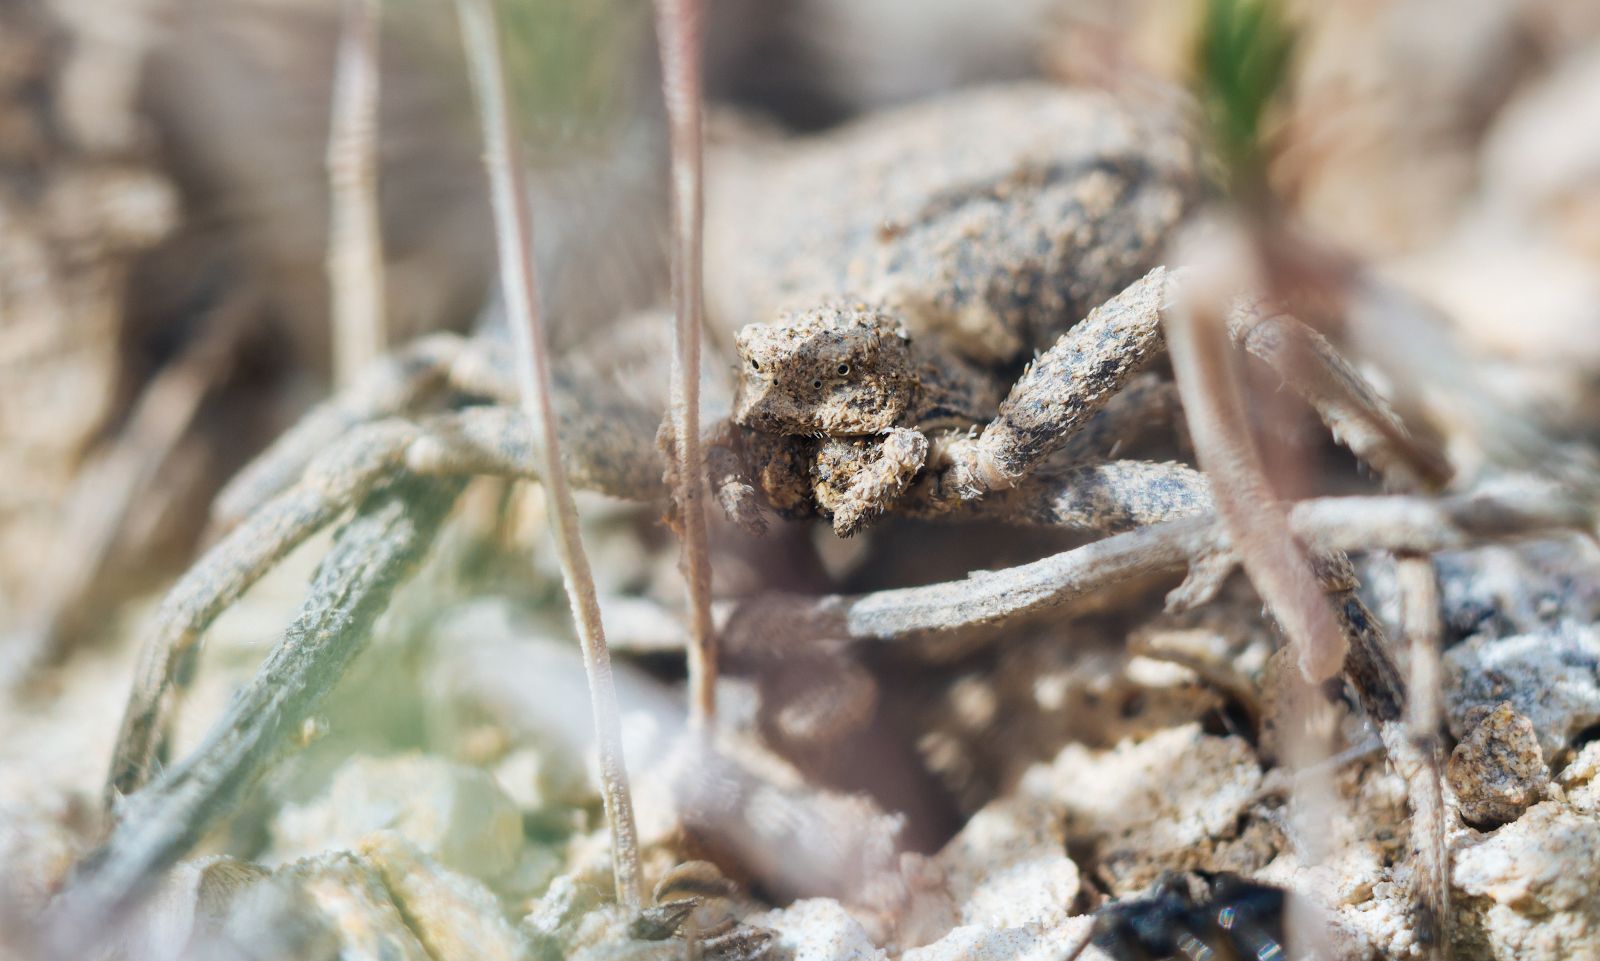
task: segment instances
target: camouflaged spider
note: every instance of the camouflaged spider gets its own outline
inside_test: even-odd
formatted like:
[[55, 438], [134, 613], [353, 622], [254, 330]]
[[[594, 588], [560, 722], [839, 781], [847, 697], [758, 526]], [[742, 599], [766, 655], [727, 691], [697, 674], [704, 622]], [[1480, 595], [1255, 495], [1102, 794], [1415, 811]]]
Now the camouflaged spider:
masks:
[[[754, 491], [786, 517], [830, 517], [837, 534], [847, 537], [884, 510], [925, 518], [963, 511], [1034, 524], [1107, 532], [1210, 511], [1209, 491], [1201, 475], [1182, 464], [1103, 460], [1106, 455], [1170, 400], [1149, 380], [1114, 406], [1120, 392], [1164, 348], [1160, 314], [1173, 274], [1160, 266], [1093, 311], [1032, 362], [998, 405], [995, 398], [1004, 381], [995, 373], [909, 333], [900, 317], [865, 305], [814, 308], [739, 332], [740, 382], [733, 418], [715, 430], [708, 455], [713, 486], [730, 516], [756, 532], [765, 525], [750, 503]], [[1255, 303], [1237, 305], [1231, 327], [1235, 340], [1271, 363], [1314, 405], [1335, 433], [1362, 458], [1389, 475], [1406, 474], [1414, 445], [1387, 406], [1320, 336], [1292, 318], [1267, 314]], [[1094, 422], [1083, 441], [1073, 444], [1074, 434]]]
[[[1185, 465], [1106, 460], [1129, 433], [1173, 409], [1171, 385], [1137, 372], [1162, 349], [1160, 315], [1169, 272], [1149, 266], [1197, 197], [1194, 150], [1182, 126], [1103, 94], [1029, 86], [963, 93], [790, 146], [743, 170], [712, 169], [726, 189], [708, 204], [708, 303], [722, 319], [781, 318], [745, 328], [737, 339], [743, 380], [733, 417], [711, 428], [705, 462], [712, 488], [728, 513], [747, 528], [763, 528], [763, 503], [792, 516], [823, 513], [845, 534], [885, 509], [920, 516], [975, 517], [1106, 532], [1210, 510], [1205, 478]], [[408, 474], [539, 477], [506, 348], [492, 338], [437, 335], [390, 354], [345, 392], [314, 410], [223, 491], [212, 514], [229, 532], [171, 590], [149, 632], [107, 782], [109, 802], [141, 787], [159, 758], [186, 659], [211, 622], [279, 559], [376, 488]], [[1390, 477], [1413, 463], [1404, 429], [1372, 391], [1319, 336], [1292, 319], [1245, 306], [1235, 316], [1235, 340], [1276, 367], [1359, 457]], [[563, 454], [572, 484], [629, 499], [659, 501], [669, 492], [655, 435], [662, 416], [593, 372], [591, 359], [557, 375]], [[1044, 350], [998, 401], [1010, 375], [1034, 349]]]
[[[1156, 108], [1089, 92], [1027, 85], [970, 91], [777, 149], [754, 148], [712, 165], [707, 225], [707, 305], [724, 323], [756, 321], [737, 332], [738, 393], [730, 419], [708, 430], [706, 453], [711, 486], [728, 514], [748, 530], [763, 530], [765, 505], [788, 517], [824, 516], [845, 536], [885, 511], [924, 517], [987, 517], [1096, 532], [1120, 530], [1211, 509], [1205, 480], [1184, 465], [1109, 460], [1141, 427], [1178, 416], [1171, 385], [1139, 372], [1165, 349], [1159, 316], [1172, 275], [1156, 265], [1163, 248], [1199, 202], [1198, 157], [1184, 122]], [[1354, 451], [1387, 478], [1420, 460], [1404, 429], [1366, 383], [1316, 333], [1291, 319], [1242, 304], [1233, 327], [1236, 341], [1275, 367]], [[1417, 471], [1426, 487], [1449, 469], [1436, 461]]]
[[[1109, 530], [1210, 509], [1204, 481], [1185, 465], [1121, 462], [1029, 477], [1148, 363], [1162, 345], [1158, 313], [1167, 273], [1159, 267], [1067, 332], [1022, 375], [1003, 402], [997, 401], [1003, 382], [996, 374], [909, 333], [898, 316], [862, 305], [814, 308], [766, 325], [748, 325], [736, 339], [742, 377], [732, 422], [719, 432], [722, 448], [731, 449], [767, 502], [789, 517], [821, 512], [844, 537], [887, 509], [924, 517], [948, 513], [991, 492], [1018, 490], [1021, 497], [1049, 501], [1054, 525]], [[1122, 435], [1162, 399], [1153, 389], [1110, 412], [1098, 436]], [[726, 461], [714, 484], [735, 519], [748, 518], [740, 476]], [[995, 514], [1015, 513], [1015, 495]], [[1077, 460], [1098, 459], [1080, 447]], [[1090, 488], [1107, 497], [1085, 500]], [[968, 428], [985, 425], [975, 437]]]

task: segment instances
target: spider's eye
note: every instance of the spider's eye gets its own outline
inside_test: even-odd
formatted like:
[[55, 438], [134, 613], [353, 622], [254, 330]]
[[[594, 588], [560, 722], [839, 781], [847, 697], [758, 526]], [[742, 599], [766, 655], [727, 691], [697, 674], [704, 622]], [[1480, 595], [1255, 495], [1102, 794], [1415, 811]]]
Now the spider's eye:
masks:
[[838, 364], [838, 366], [836, 371], [838, 375], [842, 377], [846, 376], [850, 373], [850, 369], [849, 365], [845, 363]]
[[817, 379], [813, 381], [813, 389], [821, 389], [823, 385], [823, 381], [821, 379]]
[[751, 368], [755, 371], [759, 372], [761, 370], [761, 366], [759, 360], [755, 358], [751, 358], [750, 361]]

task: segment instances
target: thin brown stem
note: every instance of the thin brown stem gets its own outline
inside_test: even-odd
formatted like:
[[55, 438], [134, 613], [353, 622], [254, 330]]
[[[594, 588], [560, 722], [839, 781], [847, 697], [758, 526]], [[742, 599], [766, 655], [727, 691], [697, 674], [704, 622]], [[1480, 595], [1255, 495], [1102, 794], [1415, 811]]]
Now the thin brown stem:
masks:
[[152, 378], [135, 403], [125, 426], [106, 450], [87, 463], [76, 478], [67, 498], [63, 531], [49, 546], [32, 593], [35, 623], [0, 659], [0, 690], [8, 690], [31, 678], [35, 668], [60, 661], [87, 632], [81, 615], [140, 495], [149, 490], [163, 465], [184, 438], [209, 391], [230, 371], [235, 348], [246, 321], [259, 301], [246, 290], [206, 316], [201, 332], [186, 345], [182, 353]]
[[688, 650], [691, 725], [702, 729], [714, 719], [717, 649], [711, 614], [711, 576], [702, 492], [704, 480], [699, 425], [699, 391], [701, 346], [703, 179], [702, 149], [700, 35], [700, 0], [657, 0], [655, 7], [663, 73], [663, 90], [670, 126], [673, 237], [672, 284], [676, 317], [671, 379], [671, 410], [683, 570], [688, 587], [691, 643]]
[[387, 348], [384, 264], [377, 176], [377, 130], [379, 86], [379, 0], [342, 0], [342, 26], [333, 92], [329, 140], [326, 160], [330, 191], [330, 228], [327, 259], [335, 382], [340, 387], [350, 384], [360, 370], [377, 358]]
[[1411, 555], [1399, 558], [1396, 574], [1401, 598], [1402, 635], [1409, 643], [1409, 701], [1406, 721], [1411, 744], [1420, 757], [1422, 770], [1412, 780], [1413, 844], [1421, 864], [1418, 898], [1425, 910], [1430, 957], [1445, 958], [1450, 936], [1450, 858], [1446, 838], [1447, 822], [1442, 783], [1442, 746], [1440, 740], [1442, 673], [1440, 654], [1441, 631], [1437, 577], [1430, 557]]
[[526, 185], [500, 55], [500, 43], [492, 0], [457, 0], [456, 5], [481, 118], [499, 253], [501, 286], [512, 340], [523, 409], [535, 426], [536, 455], [552, 509], [554, 539], [584, 656], [596, 728], [604, 804], [610, 825], [617, 903], [630, 910], [638, 910], [642, 903], [636, 827], [622, 749], [620, 715], [595, 587], [580, 536], [576, 509], [561, 455], [547, 338], [535, 275], [533, 237]]
[[[1177, 298], [1163, 310], [1172, 365], [1198, 459], [1211, 484], [1217, 511], [1228, 529], [1247, 573], [1295, 648], [1303, 674], [1315, 684], [1340, 671], [1346, 650], [1343, 638], [1302, 551], [1292, 539], [1284, 511], [1270, 485], [1252, 439], [1233, 363], [1233, 354], [1226, 327], [1225, 305], [1239, 292], [1235, 276], [1244, 272], [1240, 264], [1224, 262], [1225, 252], [1214, 263], [1176, 285]], [[1236, 257], [1246, 257], [1243, 243], [1238, 243]]]

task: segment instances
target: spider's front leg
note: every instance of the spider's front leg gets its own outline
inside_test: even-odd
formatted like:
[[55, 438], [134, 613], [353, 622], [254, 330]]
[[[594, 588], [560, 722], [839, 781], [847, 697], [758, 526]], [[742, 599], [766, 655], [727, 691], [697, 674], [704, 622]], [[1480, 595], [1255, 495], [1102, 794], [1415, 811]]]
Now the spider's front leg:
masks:
[[1015, 486], [969, 503], [958, 510], [941, 516], [952, 519], [978, 517], [1016, 524], [1054, 528], [1094, 534], [1112, 534], [1167, 521], [1213, 513], [1214, 507], [1210, 486], [1203, 474], [1185, 464], [1118, 460], [1059, 469], [1053, 467], [1030, 474]]
[[992, 491], [1009, 489], [1059, 449], [1165, 346], [1158, 313], [1165, 299], [1169, 272], [1160, 266], [1090, 313], [1031, 364], [1000, 406], [998, 415], [976, 440], [952, 442], [944, 450], [946, 466], [934, 483], [936, 498], [951, 508]]
[[[405, 471], [431, 476], [485, 475], [537, 479], [540, 475], [527, 418], [516, 408], [484, 405], [431, 417], [419, 424], [396, 418], [359, 425], [294, 473], [297, 479], [251, 514], [207, 552], [168, 594], [146, 639], [108, 777], [107, 803], [142, 787], [162, 749], [166, 725], [183, 693], [179, 668], [213, 620], [288, 553], [382, 483]], [[662, 496], [661, 467], [649, 432], [650, 414], [604, 390], [602, 385], [575, 376], [561, 380], [556, 405], [564, 440], [563, 461], [573, 486], [627, 499], [652, 500]], [[288, 461], [270, 453], [263, 458], [276, 470]]]
[[471, 343], [457, 334], [443, 333], [421, 338], [374, 361], [362, 371], [350, 387], [316, 406], [234, 477], [218, 494], [211, 508], [213, 526], [224, 532], [235, 527], [280, 493], [294, 485], [318, 454], [364, 423], [403, 414], [429, 396], [443, 389], [451, 378], [451, 369], [469, 350]]

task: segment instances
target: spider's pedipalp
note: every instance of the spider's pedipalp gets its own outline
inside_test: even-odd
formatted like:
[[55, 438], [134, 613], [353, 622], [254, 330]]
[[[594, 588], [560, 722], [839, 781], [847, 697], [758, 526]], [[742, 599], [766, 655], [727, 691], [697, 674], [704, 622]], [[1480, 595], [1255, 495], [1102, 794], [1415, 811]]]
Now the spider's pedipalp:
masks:
[[140, 788], [149, 777], [151, 763], [160, 750], [166, 719], [175, 709], [182, 692], [174, 689], [178, 665], [214, 620], [291, 550], [334, 520], [400, 466], [405, 452], [419, 434], [417, 426], [401, 420], [387, 420], [361, 426], [310, 462], [296, 484], [267, 502], [207, 552], [167, 594], [144, 641], [130, 698], [113, 755], [106, 788], [107, 804]]
[[727, 517], [746, 532], [758, 537], [765, 536], [769, 528], [767, 514], [760, 497], [738, 456], [730, 446], [719, 444], [707, 444], [703, 447], [708, 486]]
[[831, 516], [835, 533], [842, 538], [858, 532], [865, 521], [895, 504], [927, 459], [930, 441], [919, 431], [896, 427], [877, 438], [831, 437], [820, 442], [813, 470], [814, 484], [813, 493], [820, 507]]

